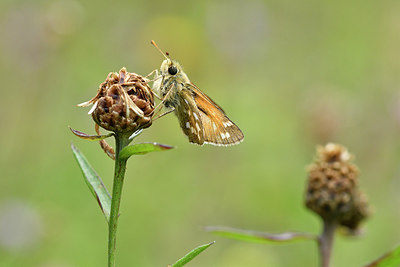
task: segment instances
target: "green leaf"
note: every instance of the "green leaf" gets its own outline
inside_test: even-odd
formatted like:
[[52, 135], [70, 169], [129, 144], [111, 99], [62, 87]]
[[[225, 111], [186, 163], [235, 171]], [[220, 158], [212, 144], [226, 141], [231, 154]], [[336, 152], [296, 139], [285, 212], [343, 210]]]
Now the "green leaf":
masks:
[[137, 144], [125, 147], [120, 153], [120, 158], [121, 160], [125, 160], [129, 158], [130, 156], [135, 155], [140, 155], [156, 151], [162, 151], [171, 149], [174, 147], [170, 146], [156, 143], [140, 143], [142, 144]]
[[89, 135], [85, 133], [81, 132], [77, 130], [75, 130], [70, 127], [69, 127], [72, 132], [72, 133], [81, 138], [86, 140], [95, 141], [99, 141], [112, 136], [115, 134], [111, 133], [106, 135]]
[[319, 239], [315, 235], [306, 233], [301, 233], [289, 232], [278, 234], [274, 234], [249, 230], [238, 229], [227, 227], [211, 226], [205, 228], [205, 231], [209, 232], [228, 238], [234, 239], [256, 243], [260, 243], [283, 242], [290, 242], [300, 240], [315, 240]]
[[84, 175], [85, 181], [93, 195], [96, 199], [108, 223], [109, 221], [111, 205], [111, 197], [101, 179], [88, 162], [82, 153], [71, 143], [71, 147], [75, 157]]
[[365, 266], [366, 267], [395, 267], [400, 266], [400, 245], [393, 250], [385, 254], [378, 259], [371, 263]]
[[167, 265], [170, 267], [180, 267], [185, 265], [192, 260], [202, 252], [216, 242], [214, 240], [213, 242], [197, 247], [191, 251], [172, 265]]

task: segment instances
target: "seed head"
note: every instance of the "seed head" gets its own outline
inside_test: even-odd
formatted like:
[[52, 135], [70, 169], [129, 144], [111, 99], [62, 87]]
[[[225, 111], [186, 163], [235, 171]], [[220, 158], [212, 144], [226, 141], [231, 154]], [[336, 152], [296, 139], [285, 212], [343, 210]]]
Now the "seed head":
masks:
[[130, 134], [141, 129], [149, 127], [152, 123], [151, 119], [154, 109], [154, 97], [153, 93], [147, 84], [146, 78], [134, 73], [128, 73], [124, 67], [117, 73], [110, 72], [105, 82], [101, 83], [95, 97], [88, 101], [77, 106], [86, 106], [93, 104], [92, 108], [89, 112], [92, 116], [95, 122], [104, 129], [117, 133]]
[[351, 162], [353, 157], [346, 148], [337, 144], [329, 143], [325, 146], [321, 146], [317, 148], [317, 153], [315, 162], [309, 166], [308, 175], [308, 180], [306, 192], [305, 203], [307, 207], [319, 215], [322, 219], [336, 221], [341, 225], [351, 230], [356, 230], [360, 222], [368, 216], [368, 206], [366, 198], [362, 192], [358, 190], [358, 178], [359, 172], [357, 167]]

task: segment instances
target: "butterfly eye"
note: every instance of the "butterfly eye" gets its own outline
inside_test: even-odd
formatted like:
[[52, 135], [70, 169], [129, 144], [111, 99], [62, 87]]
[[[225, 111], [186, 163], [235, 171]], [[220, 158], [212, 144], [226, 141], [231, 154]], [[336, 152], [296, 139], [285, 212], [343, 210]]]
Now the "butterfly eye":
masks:
[[168, 73], [171, 75], [173, 75], [177, 74], [178, 71], [176, 67], [174, 66], [170, 66], [168, 69]]

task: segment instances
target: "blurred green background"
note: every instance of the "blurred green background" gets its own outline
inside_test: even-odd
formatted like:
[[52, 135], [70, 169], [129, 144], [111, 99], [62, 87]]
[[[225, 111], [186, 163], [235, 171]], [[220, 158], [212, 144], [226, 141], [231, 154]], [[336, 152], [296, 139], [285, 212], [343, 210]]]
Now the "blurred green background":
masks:
[[113, 163], [101, 150], [97, 143], [84, 141], [72, 135], [67, 126], [89, 133], [94, 133], [94, 124], [86, 109], [74, 106], [91, 98], [109, 73], [125, 66], [129, 71], [144, 75], [158, 67], [163, 59], [149, 41], [153, 38], [163, 50], [182, 63], [191, 80], [223, 107], [229, 116], [245, 133], [244, 143], [226, 148], [207, 146], [201, 147], [189, 144], [173, 114], [157, 121], [136, 140], [142, 142], [158, 142], [176, 146], [175, 150], [132, 158], [129, 162], [122, 199], [117, 248], [117, 266], [164, 266], [175, 261], [196, 246], [214, 240], [218, 242], [188, 265], [193, 266], [241, 267], [248, 266], [318, 266], [317, 246], [311, 242], [276, 245], [251, 244], [222, 238], [203, 232], [202, 226], [220, 225], [274, 232], [293, 230], [318, 233], [321, 226], [318, 218], [302, 206], [306, 175], [305, 167], [312, 161], [316, 145], [332, 141], [345, 145], [356, 157], [356, 163], [361, 170], [360, 186], [366, 193], [373, 208], [373, 215], [364, 225], [364, 236], [357, 238], [337, 237], [333, 254], [333, 266], [360, 266], [376, 258], [400, 242], [399, 221], [400, 191], [400, 89], [400, 2], [363, 0], [347, 1], [289, 0], [241, 1], [85, 1], [79, 0], [35, 1], [1, 0], [0, 5], [0, 70], [1, 84], [0, 149], [0, 265], [54, 267], [85, 266], [106, 266], [107, 225], [101, 212], [89, 191], [70, 149], [71, 141], [78, 146], [110, 188], [112, 183]]

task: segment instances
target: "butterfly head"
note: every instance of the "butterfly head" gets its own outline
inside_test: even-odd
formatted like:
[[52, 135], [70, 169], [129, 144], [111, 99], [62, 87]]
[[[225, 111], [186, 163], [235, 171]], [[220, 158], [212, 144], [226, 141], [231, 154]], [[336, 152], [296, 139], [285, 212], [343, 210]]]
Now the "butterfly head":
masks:
[[160, 70], [161, 75], [165, 76], [166, 77], [173, 76], [177, 76], [183, 73], [181, 65], [176, 61], [169, 58], [168, 58], [164, 60], [161, 65]]
[[160, 73], [165, 79], [172, 78], [182, 78], [186, 81], [188, 79], [186, 75], [183, 71], [182, 66], [176, 61], [171, 59], [168, 52], [164, 53], [156, 44], [153, 40], [151, 42], [160, 52], [165, 58], [160, 67]]

